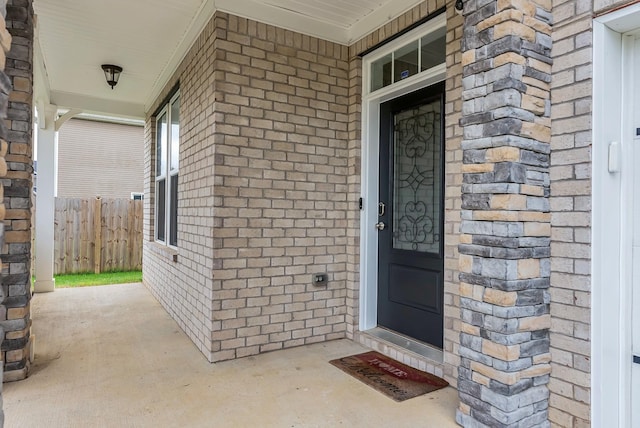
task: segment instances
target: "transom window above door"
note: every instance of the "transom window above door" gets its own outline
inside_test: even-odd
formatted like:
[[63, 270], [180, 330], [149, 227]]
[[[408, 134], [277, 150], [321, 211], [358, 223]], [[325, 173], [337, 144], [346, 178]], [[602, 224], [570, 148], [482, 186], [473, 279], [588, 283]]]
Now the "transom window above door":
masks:
[[367, 57], [366, 65], [368, 73], [368, 92], [371, 93], [405, 80], [419, 74], [425, 73], [445, 63], [446, 51], [446, 23], [443, 13], [396, 40], [391, 41], [388, 46], [379, 48], [374, 55]]

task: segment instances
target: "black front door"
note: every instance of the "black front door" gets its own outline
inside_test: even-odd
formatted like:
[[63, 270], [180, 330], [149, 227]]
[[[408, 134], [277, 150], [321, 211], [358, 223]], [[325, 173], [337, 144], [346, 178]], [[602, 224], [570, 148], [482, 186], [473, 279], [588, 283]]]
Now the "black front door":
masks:
[[443, 297], [444, 293], [443, 270], [444, 266], [443, 247], [444, 207], [443, 203], [444, 173], [444, 84], [442, 83], [381, 104], [380, 115], [380, 170], [378, 225], [378, 325], [441, 348], [443, 344]]

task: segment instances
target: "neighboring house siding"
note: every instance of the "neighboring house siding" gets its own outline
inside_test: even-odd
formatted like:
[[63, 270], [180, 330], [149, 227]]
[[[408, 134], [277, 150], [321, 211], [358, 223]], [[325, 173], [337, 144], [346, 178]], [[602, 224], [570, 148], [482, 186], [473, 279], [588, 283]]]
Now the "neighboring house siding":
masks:
[[144, 127], [85, 120], [71, 119], [60, 128], [58, 139], [58, 185], [57, 196], [69, 198], [91, 198], [99, 196], [106, 198], [130, 198], [132, 192], [143, 192], [144, 151]]
[[591, 271], [591, 153], [592, 125], [591, 121], [592, 67], [592, 5], [591, 1], [554, 1], [553, 65], [551, 102], [552, 123], [551, 183], [551, 286], [551, 308], [552, 322], [550, 338], [552, 369], [550, 382], [549, 419], [555, 426], [568, 427], [588, 426], [590, 418], [590, 369]]

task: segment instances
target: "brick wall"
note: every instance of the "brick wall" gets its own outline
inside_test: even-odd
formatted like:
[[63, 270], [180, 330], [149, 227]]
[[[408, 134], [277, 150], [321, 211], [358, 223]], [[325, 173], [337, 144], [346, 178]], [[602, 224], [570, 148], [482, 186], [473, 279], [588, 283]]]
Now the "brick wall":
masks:
[[[216, 27], [220, 32], [216, 47], [215, 161], [216, 179], [214, 191], [214, 320], [212, 341], [215, 360], [234, 358], [281, 348], [345, 337], [345, 306], [347, 201], [354, 201], [347, 188], [348, 48], [230, 15], [216, 14]], [[328, 285], [319, 287], [312, 284], [312, 274], [324, 272], [329, 274]]]
[[591, 164], [592, 22], [592, 1], [553, 0], [554, 31], [553, 36], [552, 123], [551, 186], [552, 232], [551, 255], [551, 313], [552, 317], [551, 336], [552, 372], [549, 388], [551, 392], [549, 418], [555, 427], [579, 427], [590, 426], [590, 317], [591, 284], [590, 273]]
[[6, 25], [12, 37], [11, 49], [6, 55], [6, 74], [11, 79], [12, 91], [10, 95], [6, 123], [8, 130], [7, 138], [8, 146], [3, 146], [1, 151], [6, 154], [7, 173], [2, 181], [4, 186], [5, 228], [4, 244], [2, 248], [2, 261], [3, 287], [6, 294], [6, 312], [0, 313], [0, 324], [5, 332], [5, 340], [2, 345], [2, 352], [5, 370], [3, 379], [7, 381], [24, 379], [28, 373], [30, 361], [30, 306], [31, 292], [30, 269], [31, 239], [32, 125], [32, 90], [33, 12], [30, 0], [9, 0], [7, 4]]
[[449, 1], [447, 11], [447, 54], [446, 59], [447, 69], [445, 117], [445, 139], [446, 143], [445, 176], [445, 297], [444, 370], [444, 376], [453, 386], [457, 386], [458, 370], [460, 363], [459, 351], [460, 337], [460, 312], [459, 259], [458, 246], [460, 242], [461, 212], [462, 199], [461, 198], [463, 154], [462, 146], [463, 128], [459, 125], [463, 108], [462, 89], [462, 65], [461, 42], [463, 35], [463, 18], [455, 12], [454, 3]]
[[[153, 243], [152, 144], [154, 124], [150, 115], [146, 129], [146, 207], [145, 282], [211, 360], [229, 359], [265, 351], [353, 335], [358, 323], [359, 256], [360, 128], [362, 73], [359, 53], [444, 6], [444, 2], [418, 6], [349, 48], [256, 22], [218, 13], [210, 22], [154, 106], [154, 111], [179, 81], [181, 94], [180, 224], [177, 262], [171, 261], [174, 252]], [[459, 191], [461, 158], [459, 118], [461, 78], [459, 46], [462, 20], [449, 8], [447, 103], [447, 152], [446, 321], [445, 346], [448, 379], [455, 383], [457, 298], [457, 230], [459, 222]], [[311, 285], [312, 273], [328, 272], [330, 281], [325, 288]], [[206, 198], [215, 200], [212, 208]]]
[[[150, 111], [145, 127], [145, 173], [143, 272], [143, 281], [155, 296], [206, 357], [211, 361], [213, 270], [213, 234], [214, 210], [211, 203], [214, 187], [214, 156], [213, 137], [214, 125], [211, 118], [214, 104], [213, 79], [213, 56], [215, 37], [213, 20], [205, 28]], [[179, 222], [178, 231], [179, 249], [175, 251], [154, 242], [154, 220], [151, 214], [155, 202], [154, 189], [155, 154], [154, 150], [155, 124], [152, 114], [162, 105], [179, 80], [181, 87], [181, 130], [179, 190], [180, 194], [178, 210]]]
[[[150, 242], [145, 247], [145, 280], [202, 349], [208, 349], [211, 361], [226, 359], [345, 336], [347, 163], [348, 48], [219, 12], [208, 26], [168, 87], [180, 80], [181, 101], [180, 217], [178, 263], [167, 262], [166, 250]], [[312, 273], [329, 273], [329, 285], [319, 288], [311, 284]], [[147, 154], [150, 150], [152, 122], [147, 127]], [[152, 220], [148, 216], [146, 237], [152, 238]], [[152, 180], [149, 170], [147, 189]]]

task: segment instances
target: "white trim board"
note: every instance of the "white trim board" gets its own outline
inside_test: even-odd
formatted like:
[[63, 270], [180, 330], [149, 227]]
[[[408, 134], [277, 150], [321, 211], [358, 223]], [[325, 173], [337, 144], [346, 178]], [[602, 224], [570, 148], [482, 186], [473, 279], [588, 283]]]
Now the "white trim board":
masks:
[[[633, 37], [623, 34], [640, 28], [640, 3], [595, 19], [593, 23], [594, 38], [593, 81], [592, 214], [591, 327], [592, 331], [591, 352], [592, 361], [591, 370], [591, 419], [593, 427], [630, 426], [631, 404], [630, 390], [631, 368], [631, 284], [629, 280], [631, 264], [629, 246], [625, 236], [630, 220], [628, 216], [631, 190], [628, 183], [632, 167], [629, 151], [632, 147], [632, 109], [630, 84], [632, 69], [627, 62], [632, 56]], [[609, 165], [610, 143], [617, 143], [620, 151], [619, 171]]]

